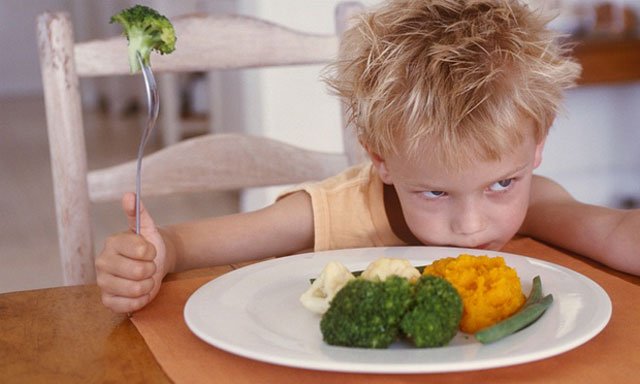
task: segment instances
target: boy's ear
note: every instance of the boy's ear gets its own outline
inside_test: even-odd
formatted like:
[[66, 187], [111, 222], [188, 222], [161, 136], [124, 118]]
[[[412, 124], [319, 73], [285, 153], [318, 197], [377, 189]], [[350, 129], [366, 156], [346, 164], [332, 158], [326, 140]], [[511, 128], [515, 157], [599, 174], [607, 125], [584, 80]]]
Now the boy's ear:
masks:
[[536, 146], [535, 150], [534, 165], [534, 169], [538, 167], [541, 164], [542, 160], [542, 156], [546, 140], [546, 136], [545, 138], [541, 139]]
[[379, 155], [367, 149], [369, 156], [381, 179], [383, 183], [391, 185], [392, 183], [386, 163], [384, 159]]

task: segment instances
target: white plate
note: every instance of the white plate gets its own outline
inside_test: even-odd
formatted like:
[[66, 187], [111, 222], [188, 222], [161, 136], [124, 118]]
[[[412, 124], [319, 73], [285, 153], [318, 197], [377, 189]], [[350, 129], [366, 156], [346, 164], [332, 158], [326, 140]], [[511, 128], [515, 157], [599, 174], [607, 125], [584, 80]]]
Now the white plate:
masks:
[[[193, 333], [206, 342], [220, 349], [252, 359], [287, 366], [320, 370], [378, 373], [419, 373], [464, 371], [500, 367], [534, 361], [559, 354], [583, 344], [599, 333], [608, 322], [611, 314], [611, 302], [605, 291], [593, 281], [582, 275], [558, 265], [522, 256], [507, 253], [443, 247], [393, 247], [344, 250], [312, 253], [275, 259], [254, 264], [228, 273], [202, 286], [189, 299], [184, 310], [185, 322]], [[415, 265], [425, 265], [438, 258], [456, 256], [463, 253], [503, 256], [506, 262], [517, 270], [525, 293], [528, 294], [533, 276], [540, 275], [544, 293], [554, 293], [554, 302], [539, 321], [517, 333], [490, 345], [482, 345], [471, 336], [460, 333], [445, 348], [421, 349], [399, 342], [386, 349], [361, 349], [329, 346], [323, 342], [319, 326], [320, 316], [310, 312], [299, 303], [299, 296], [309, 287], [309, 279], [317, 276], [330, 260], [340, 261], [351, 270], [362, 270], [372, 261], [380, 257], [407, 258]]]

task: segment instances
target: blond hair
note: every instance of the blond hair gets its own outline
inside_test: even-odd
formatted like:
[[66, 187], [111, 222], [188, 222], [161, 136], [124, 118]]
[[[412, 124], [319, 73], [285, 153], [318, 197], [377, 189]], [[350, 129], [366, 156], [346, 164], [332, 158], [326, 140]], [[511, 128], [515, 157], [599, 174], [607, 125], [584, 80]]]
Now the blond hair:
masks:
[[446, 165], [455, 166], [478, 157], [487, 160], [497, 160], [528, 133], [518, 129], [515, 121], [523, 114], [533, 119], [536, 127], [534, 137], [538, 142], [545, 137], [560, 107], [564, 89], [573, 86], [581, 67], [567, 55], [567, 48], [560, 44], [556, 34], [546, 28], [548, 20], [519, 2], [510, 0], [391, 0], [379, 8], [363, 13], [343, 36], [339, 60], [328, 68], [326, 82], [346, 103], [350, 123], [355, 126], [360, 141], [370, 150], [383, 156], [400, 151], [414, 157], [426, 150], [440, 157]]

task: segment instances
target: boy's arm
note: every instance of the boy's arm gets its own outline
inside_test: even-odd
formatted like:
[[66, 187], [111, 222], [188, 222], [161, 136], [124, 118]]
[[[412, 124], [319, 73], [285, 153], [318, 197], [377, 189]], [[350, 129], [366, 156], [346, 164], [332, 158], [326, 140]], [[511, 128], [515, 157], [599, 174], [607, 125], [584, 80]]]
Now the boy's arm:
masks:
[[175, 225], [161, 229], [167, 248], [167, 258], [172, 272], [214, 265], [221, 265], [245, 261], [292, 254], [313, 248], [314, 240], [313, 216], [310, 197], [306, 192], [299, 192], [288, 196], [267, 207], [257, 211], [212, 218]]
[[558, 184], [546, 178], [534, 176], [529, 208], [520, 233], [530, 236], [588, 257], [616, 269], [640, 276], [640, 258], [637, 253], [640, 248], [640, 210], [620, 210], [580, 203]]
[[141, 236], [132, 232], [135, 227], [135, 196], [131, 193], [123, 196], [123, 208], [131, 230], [109, 236], [96, 260], [97, 283], [101, 290], [101, 297], [104, 305], [116, 312], [133, 312], [143, 307], [157, 295], [162, 280], [168, 272], [200, 267], [226, 264], [294, 253], [312, 248], [314, 236], [313, 219], [310, 197], [303, 191], [286, 197], [269, 207], [256, 212], [222, 217], [177, 225], [163, 229], [157, 228], [151, 216], [142, 205], [141, 210]]

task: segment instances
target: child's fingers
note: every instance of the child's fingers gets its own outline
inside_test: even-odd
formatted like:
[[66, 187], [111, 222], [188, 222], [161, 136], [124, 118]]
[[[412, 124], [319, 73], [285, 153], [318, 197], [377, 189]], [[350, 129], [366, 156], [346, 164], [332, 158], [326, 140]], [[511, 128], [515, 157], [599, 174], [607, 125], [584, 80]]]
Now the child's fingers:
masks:
[[108, 237], [105, 242], [104, 249], [102, 252], [103, 255], [121, 255], [134, 260], [149, 261], [153, 260], [155, 257], [155, 250], [154, 246], [141, 236], [129, 232], [125, 232]]
[[156, 264], [152, 261], [140, 261], [129, 259], [124, 257], [116, 263], [109, 264], [106, 268], [102, 268], [102, 272], [124, 279], [132, 281], [140, 281], [151, 278], [156, 271]]
[[97, 283], [102, 289], [104, 294], [134, 299], [147, 295], [150, 295], [154, 287], [155, 283], [154, 278], [149, 278], [142, 280], [131, 280], [108, 274], [102, 274], [97, 277]]
[[125, 297], [114, 295], [107, 293], [103, 292], [102, 297], [101, 295], [102, 302], [106, 307], [117, 313], [130, 313], [138, 310], [144, 307], [151, 299], [150, 295], [146, 295], [134, 298]]
[[[136, 226], [136, 197], [135, 193], [129, 192], [122, 197], [122, 208], [127, 218], [129, 229], [135, 232]], [[148, 233], [155, 230], [155, 224], [151, 216], [145, 208], [145, 207], [141, 200], [140, 205], [140, 230], [142, 234]]]
[[109, 238], [105, 243], [105, 249], [96, 260], [96, 268], [99, 273], [104, 273], [113, 275], [132, 280], [142, 280], [150, 277], [156, 272], [156, 266], [154, 262], [155, 254], [155, 248], [141, 237], [137, 235], [127, 233]]
[[135, 220], [135, 193], [131, 192], [126, 192], [123, 196], [121, 204], [122, 206], [123, 211], [124, 211], [128, 218], [132, 216]]

